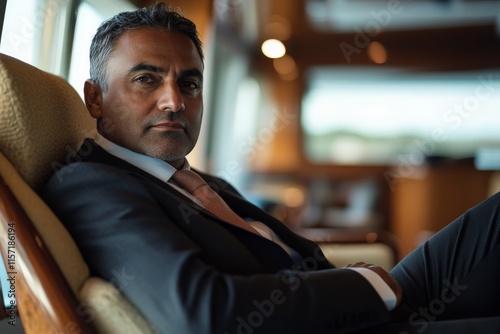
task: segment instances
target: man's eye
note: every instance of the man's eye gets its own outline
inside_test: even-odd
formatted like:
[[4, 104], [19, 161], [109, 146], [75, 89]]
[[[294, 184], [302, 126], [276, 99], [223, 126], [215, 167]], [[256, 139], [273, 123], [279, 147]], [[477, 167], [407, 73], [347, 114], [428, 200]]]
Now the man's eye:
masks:
[[150, 76], [140, 76], [136, 78], [135, 78], [134, 82], [135, 81], [139, 83], [152, 84], [156, 83], [156, 80]]
[[200, 86], [197, 82], [191, 81], [184, 81], [182, 82], [181, 83], [181, 87], [191, 89], [196, 89], [200, 87]]

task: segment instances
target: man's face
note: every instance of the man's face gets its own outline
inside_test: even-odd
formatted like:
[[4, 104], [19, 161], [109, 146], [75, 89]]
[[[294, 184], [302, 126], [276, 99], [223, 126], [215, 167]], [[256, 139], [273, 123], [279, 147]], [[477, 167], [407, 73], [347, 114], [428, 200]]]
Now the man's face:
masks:
[[187, 35], [176, 32], [170, 32], [149, 28], [139, 28], [125, 33], [117, 39], [116, 44], [107, 64], [107, 90], [102, 95], [102, 101], [92, 106], [87, 99], [87, 105], [91, 113], [98, 121], [99, 132], [105, 137], [117, 144], [136, 152], [164, 160], [179, 169], [184, 162], [184, 157], [193, 149], [199, 134], [203, 111], [202, 88], [203, 63], [194, 44]]

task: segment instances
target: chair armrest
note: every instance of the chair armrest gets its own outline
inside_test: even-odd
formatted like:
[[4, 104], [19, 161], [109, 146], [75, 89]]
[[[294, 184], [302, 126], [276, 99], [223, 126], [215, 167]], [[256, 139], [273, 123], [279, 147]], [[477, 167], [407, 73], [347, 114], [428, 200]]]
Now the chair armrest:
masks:
[[88, 334], [96, 333], [95, 329], [77, 314], [78, 302], [51, 255], [38, 234], [35, 228], [3, 179], [0, 176], [0, 248], [9, 277], [13, 278], [10, 288], [14, 287], [14, 293], [16, 297], [18, 311], [26, 333], [55, 333], [76, 332]]

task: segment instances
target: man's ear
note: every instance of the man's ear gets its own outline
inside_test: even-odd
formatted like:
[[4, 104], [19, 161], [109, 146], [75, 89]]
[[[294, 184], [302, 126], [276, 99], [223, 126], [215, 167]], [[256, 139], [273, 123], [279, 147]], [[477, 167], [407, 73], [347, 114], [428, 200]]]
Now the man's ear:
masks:
[[103, 99], [102, 94], [102, 90], [99, 84], [92, 80], [89, 79], [85, 81], [84, 87], [84, 91], [85, 103], [88, 110], [90, 114], [93, 118], [98, 119], [102, 118]]

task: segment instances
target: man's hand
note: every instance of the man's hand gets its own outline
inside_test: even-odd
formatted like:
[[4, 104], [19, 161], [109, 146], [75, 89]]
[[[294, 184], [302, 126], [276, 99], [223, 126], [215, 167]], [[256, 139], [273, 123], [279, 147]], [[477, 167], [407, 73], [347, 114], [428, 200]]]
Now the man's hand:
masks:
[[372, 264], [368, 264], [364, 262], [358, 262], [351, 264], [347, 265], [346, 267], [357, 268], [363, 268], [370, 269], [381, 277], [388, 286], [392, 289], [396, 296], [397, 302], [396, 307], [401, 303], [402, 299], [402, 291], [401, 287], [397, 281], [382, 267], [377, 265]]

